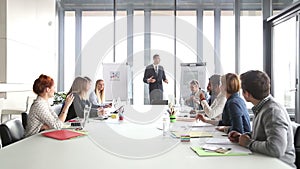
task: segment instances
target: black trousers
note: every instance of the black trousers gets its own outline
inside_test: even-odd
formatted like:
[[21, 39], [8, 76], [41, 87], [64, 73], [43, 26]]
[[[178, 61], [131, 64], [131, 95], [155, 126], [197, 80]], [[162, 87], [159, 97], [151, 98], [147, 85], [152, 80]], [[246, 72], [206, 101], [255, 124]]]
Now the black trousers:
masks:
[[154, 103], [152, 102], [158, 100], [163, 100], [163, 91], [159, 89], [155, 89], [153, 90], [149, 93], [150, 99], [150, 104]]

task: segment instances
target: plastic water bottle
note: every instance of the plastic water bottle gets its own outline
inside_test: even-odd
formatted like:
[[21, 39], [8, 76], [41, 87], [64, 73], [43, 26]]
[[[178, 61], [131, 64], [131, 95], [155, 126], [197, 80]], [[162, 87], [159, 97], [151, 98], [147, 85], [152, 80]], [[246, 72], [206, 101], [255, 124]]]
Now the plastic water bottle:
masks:
[[183, 97], [180, 97], [180, 106], [184, 106], [184, 101]]
[[122, 104], [121, 99], [119, 96], [117, 99], [117, 104], [119, 108]]
[[184, 105], [184, 101], [183, 97], [180, 97], [180, 108], [182, 112], [183, 110]]
[[170, 120], [169, 115], [166, 111], [163, 115], [163, 136], [167, 136], [169, 130]]
[[90, 107], [89, 105], [85, 105], [84, 110], [83, 126], [87, 123], [90, 121], [87, 119], [89, 119]]

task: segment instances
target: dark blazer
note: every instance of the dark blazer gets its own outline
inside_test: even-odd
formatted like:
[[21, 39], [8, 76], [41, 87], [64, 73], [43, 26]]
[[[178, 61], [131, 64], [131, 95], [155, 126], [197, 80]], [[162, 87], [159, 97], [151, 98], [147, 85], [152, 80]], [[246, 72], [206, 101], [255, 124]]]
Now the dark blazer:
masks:
[[158, 66], [158, 74], [156, 74], [154, 68], [153, 64], [149, 65], [148, 65], [145, 70], [144, 74], [144, 78], [143, 79], [144, 83], [148, 83], [147, 81], [148, 77], [149, 79], [152, 75], [155, 80], [156, 78], [156, 82], [154, 83], [149, 83], [149, 92], [150, 92], [155, 89], [161, 89], [159, 90], [163, 91], [163, 86], [162, 81], [166, 80], [166, 78], [163, 66], [159, 65]]

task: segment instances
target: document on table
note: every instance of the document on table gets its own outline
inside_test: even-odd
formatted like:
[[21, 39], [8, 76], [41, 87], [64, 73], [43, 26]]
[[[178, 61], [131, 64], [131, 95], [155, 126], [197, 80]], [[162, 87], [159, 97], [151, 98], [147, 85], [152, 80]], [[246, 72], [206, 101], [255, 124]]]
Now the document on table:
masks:
[[207, 140], [206, 143], [207, 144], [211, 144], [226, 145], [233, 145], [237, 143], [233, 143], [227, 138], [211, 138]]
[[243, 156], [250, 155], [251, 153], [250, 149], [249, 151], [243, 150], [237, 150], [239, 151], [235, 150], [231, 149], [231, 150], [225, 153], [221, 153], [214, 151], [205, 150], [205, 148], [199, 147], [191, 147], [191, 148], [197, 155], [202, 156]]
[[209, 137], [213, 137], [213, 135], [211, 133], [202, 131], [173, 131], [175, 132], [171, 132], [176, 138], [180, 138], [181, 135], [190, 135], [191, 138], [198, 138]]

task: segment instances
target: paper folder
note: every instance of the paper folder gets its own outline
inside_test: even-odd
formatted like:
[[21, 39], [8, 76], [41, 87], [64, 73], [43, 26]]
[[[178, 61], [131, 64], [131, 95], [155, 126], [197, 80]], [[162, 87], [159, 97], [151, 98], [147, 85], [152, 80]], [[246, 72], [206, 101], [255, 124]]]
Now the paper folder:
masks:
[[41, 134], [44, 136], [52, 138], [59, 140], [65, 140], [76, 137], [85, 135], [82, 133], [77, 132], [69, 130], [56, 130], [54, 131], [43, 133]]

